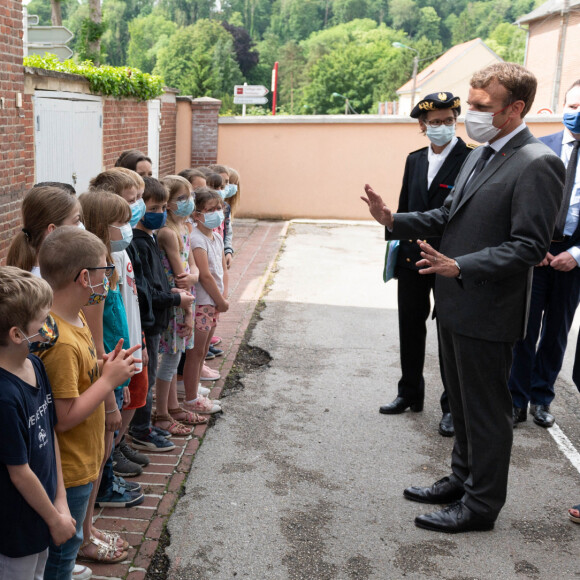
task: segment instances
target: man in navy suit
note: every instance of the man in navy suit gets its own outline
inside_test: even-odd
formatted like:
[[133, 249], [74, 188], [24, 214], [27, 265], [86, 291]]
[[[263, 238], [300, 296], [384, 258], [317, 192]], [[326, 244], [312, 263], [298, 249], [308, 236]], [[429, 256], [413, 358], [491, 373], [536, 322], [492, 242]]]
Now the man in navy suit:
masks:
[[580, 167], [577, 163], [580, 143], [580, 80], [576, 80], [566, 94], [564, 108], [564, 130], [540, 139], [558, 155], [567, 167], [566, 183], [564, 187], [564, 195], [550, 248], [545, 258], [534, 270], [529, 320], [525, 338], [517, 342], [514, 348], [514, 358], [509, 381], [509, 387], [513, 401], [513, 425], [527, 420], [528, 404], [535, 423], [545, 428], [553, 426], [554, 418], [550, 411], [550, 405], [555, 395], [554, 384], [562, 366], [568, 336], [580, 296], [580, 222], [579, 218], [580, 200]]
[[[417, 119], [421, 130], [430, 142], [429, 146], [414, 151], [407, 157], [397, 213], [432, 210], [441, 207], [453, 186], [462, 164], [473, 148], [466, 145], [463, 140], [455, 135], [456, 120], [461, 111], [460, 99], [449, 92], [440, 92], [427, 95], [412, 109], [410, 116]], [[398, 281], [397, 293], [400, 346], [400, 358], [402, 375], [399, 381], [397, 397], [390, 403], [379, 408], [382, 414], [399, 414], [409, 408], [416, 413], [423, 409], [425, 386], [423, 374], [427, 333], [426, 322], [431, 309], [430, 297], [435, 283], [435, 274], [421, 275], [416, 264], [421, 258], [420, 249], [415, 239], [401, 240], [398, 251], [395, 274]], [[439, 433], [443, 436], [453, 436], [454, 432], [452, 417], [445, 388], [445, 379], [441, 357], [439, 352], [439, 363], [443, 387], [443, 392], [440, 402], [443, 415], [439, 425]], [[428, 240], [435, 249], [439, 249], [439, 237]]]

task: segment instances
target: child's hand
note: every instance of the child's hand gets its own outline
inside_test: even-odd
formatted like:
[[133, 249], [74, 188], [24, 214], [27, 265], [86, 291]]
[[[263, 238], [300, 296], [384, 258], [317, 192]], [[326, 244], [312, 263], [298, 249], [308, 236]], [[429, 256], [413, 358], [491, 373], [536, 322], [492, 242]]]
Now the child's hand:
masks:
[[182, 294], [181, 292], [181, 298], [180, 307], [184, 308], [188, 308], [194, 303], [195, 299], [195, 298], [191, 293], [187, 292], [183, 292]]
[[136, 359], [131, 355], [141, 347], [138, 345], [126, 350], [122, 349], [123, 339], [120, 339], [113, 352], [103, 355], [104, 363], [102, 373], [102, 377], [110, 381], [114, 388], [120, 385], [133, 376], [135, 372], [135, 364]]
[[233, 255], [230, 253], [229, 253], [225, 255], [225, 257], [227, 269], [230, 269], [230, 266], [233, 260]]
[[229, 303], [227, 300], [223, 299], [218, 303], [220, 304], [216, 304], [216, 308], [218, 312], [223, 313], [227, 312], [229, 308]]
[[192, 274], [183, 272], [174, 277], [175, 283], [178, 288], [187, 290], [191, 288], [196, 282], [195, 278]]
[[123, 390], [123, 408], [126, 408], [131, 402], [131, 397], [129, 387], [124, 387]]
[[186, 315], [185, 319], [183, 324], [178, 325], [177, 334], [181, 337], [187, 340], [192, 336], [193, 332], [193, 316], [191, 313]]
[[73, 536], [76, 534], [76, 520], [68, 513], [58, 513], [53, 522], [49, 523], [49, 530], [54, 544], [58, 546], [63, 544]]
[[115, 412], [105, 413], [105, 430], [108, 432], [113, 432], [117, 431], [121, 427], [122, 421], [121, 414], [118, 408]]

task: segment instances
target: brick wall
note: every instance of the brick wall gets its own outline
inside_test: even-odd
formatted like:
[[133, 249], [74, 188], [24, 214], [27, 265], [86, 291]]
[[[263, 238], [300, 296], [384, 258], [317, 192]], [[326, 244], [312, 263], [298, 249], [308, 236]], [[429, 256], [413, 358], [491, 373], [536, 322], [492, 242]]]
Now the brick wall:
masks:
[[[0, 264], [4, 263], [6, 252], [14, 232], [20, 225], [20, 200], [27, 189], [33, 184], [34, 176], [32, 130], [32, 116], [31, 109], [24, 97], [24, 78], [22, 60], [23, 51], [22, 42], [22, 0], [2, 0], [0, 7], [0, 97], [4, 100], [0, 112]], [[16, 105], [17, 95], [22, 95], [24, 107], [19, 109]]]
[[176, 155], [176, 128], [177, 110], [176, 95], [174, 91], [164, 93], [161, 98], [161, 126], [159, 148], [159, 178], [166, 175], [175, 174], [175, 169], [176, 163], [175, 159]]
[[[529, 35], [526, 59], [526, 65], [536, 76], [538, 80], [538, 87], [532, 113], [544, 107], [552, 108], [554, 84], [557, 64], [557, 58], [560, 39], [561, 17], [558, 13], [537, 21], [529, 23]], [[561, 113], [565, 93], [571, 84], [580, 77], [580, 14], [571, 11], [569, 16], [562, 67], [559, 92], [555, 112]]]
[[147, 152], [148, 142], [148, 115], [147, 102], [130, 99], [121, 99], [105, 98], [103, 105], [103, 165], [106, 170], [112, 168], [121, 152], [132, 148]]
[[197, 98], [192, 100], [192, 120], [191, 153], [191, 167], [204, 166], [216, 163], [217, 159], [218, 131], [218, 126], [219, 110], [221, 105], [221, 101], [208, 97]]

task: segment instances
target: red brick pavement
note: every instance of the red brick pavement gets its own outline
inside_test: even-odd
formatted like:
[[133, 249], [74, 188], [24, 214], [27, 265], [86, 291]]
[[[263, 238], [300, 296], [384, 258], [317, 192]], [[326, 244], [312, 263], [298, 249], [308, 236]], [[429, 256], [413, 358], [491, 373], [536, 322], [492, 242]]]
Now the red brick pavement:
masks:
[[[143, 580], [168, 517], [177, 499], [179, 490], [186, 478], [196, 453], [202, 443], [208, 428], [206, 424], [195, 427], [193, 435], [187, 438], [172, 438], [176, 448], [167, 453], [149, 455], [151, 461], [139, 478], [132, 479], [141, 483], [146, 499], [141, 506], [126, 509], [109, 508], [95, 509], [96, 527], [103, 530], [120, 532], [131, 545], [128, 559], [124, 562], [112, 565], [90, 563], [94, 578], [133, 580]], [[220, 371], [221, 378], [212, 389], [212, 398], [219, 398], [225, 381], [235, 360], [238, 350], [286, 233], [287, 222], [272, 222], [248, 220], [236, 220], [234, 224], [234, 245], [236, 252], [229, 274], [230, 310], [222, 315], [216, 333], [223, 339], [220, 348], [224, 350], [224, 356], [208, 362], [211, 367]]]

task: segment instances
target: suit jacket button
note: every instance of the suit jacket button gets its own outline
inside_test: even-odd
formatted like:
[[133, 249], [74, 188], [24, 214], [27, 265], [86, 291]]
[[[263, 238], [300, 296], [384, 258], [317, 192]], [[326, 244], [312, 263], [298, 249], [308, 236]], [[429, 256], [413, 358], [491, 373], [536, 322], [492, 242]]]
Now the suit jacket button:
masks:
[[410, 258], [406, 258], [406, 260], [407, 262], [411, 262]]

